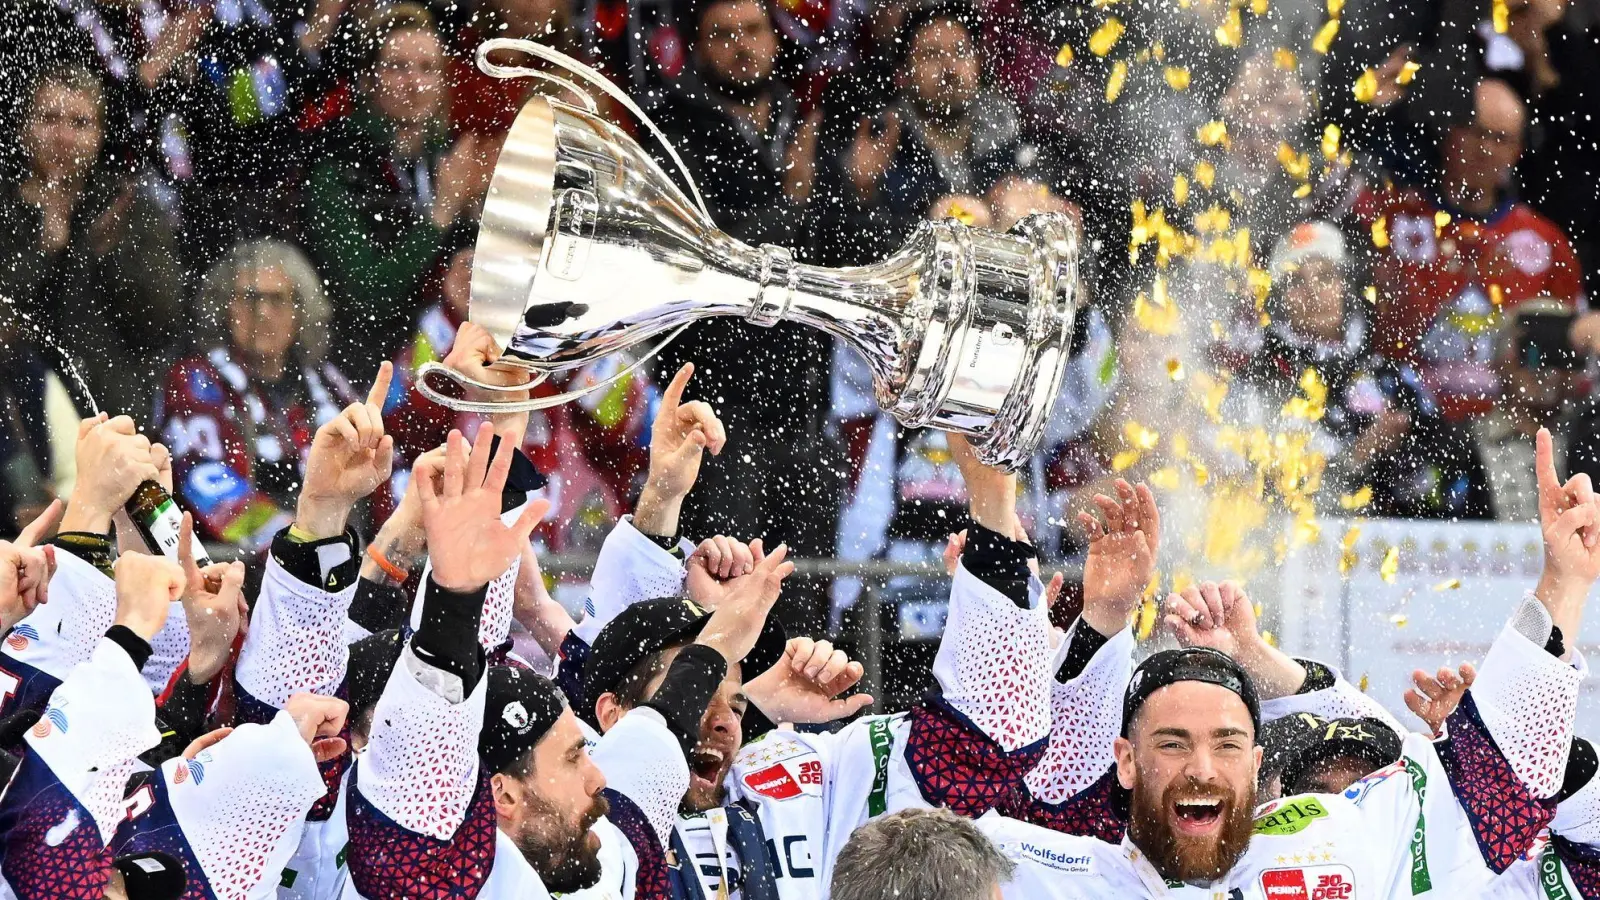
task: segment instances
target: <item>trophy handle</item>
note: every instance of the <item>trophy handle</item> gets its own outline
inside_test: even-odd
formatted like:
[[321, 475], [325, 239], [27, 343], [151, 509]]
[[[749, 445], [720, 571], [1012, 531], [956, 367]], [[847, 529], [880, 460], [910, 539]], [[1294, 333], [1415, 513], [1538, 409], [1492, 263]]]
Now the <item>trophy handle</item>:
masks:
[[497, 78], [532, 77], [558, 86], [580, 97], [587, 112], [598, 114], [598, 109], [592, 96], [566, 78], [524, 66], [504, 66], [488, 62], [487, 54], [503, 49], [523, 52], [562, 68], [597, 88], [621, 105], [639, 121], [666, 152], [687, 184], [697, 207], [709, 222], [712, 218], [694, 179], [676, 150], [652, 119], [624, 92], [603, 75], [589, 66], [550, 47], [523, 39], [495, 38], [483, 42], [476, 50], [476, 61], [480, 71]]
[[544, 383], [549, 373], [540, 373], [530, 382], [513, 386], [494, 385], [474, 379], [434, 361], [427, 362], [418, 369], [415, 384], [420, 393], [435, 403], [457, 411], [488, 414], [527, 412], [558, 406], [603, 389], [637, 370], [661, 351], [689, 326], [684, 323], [639, 358], [608, 377], [579, 389], [543, 397], [530, 397], [524, 400], [489, 400], [475, 401], [446, 397], [429, 384], [428, 378], [435, 373], [441, 373], [449, 380], [459, 385], [493, 393], [521, 392]]

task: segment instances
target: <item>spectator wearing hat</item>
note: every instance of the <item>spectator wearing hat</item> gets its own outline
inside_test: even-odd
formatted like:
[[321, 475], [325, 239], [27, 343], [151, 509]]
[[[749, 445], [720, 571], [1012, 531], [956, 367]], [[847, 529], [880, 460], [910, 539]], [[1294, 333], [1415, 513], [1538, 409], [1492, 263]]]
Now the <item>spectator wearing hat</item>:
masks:
[[1325, 221], [1302, 222], [1277, 242], [1269, 259], [1274, 284], [1267, 300], [1268, 324], [1261, 349], [1245, 368], [1245, 377], [1266, 409], [1277, 410], [1312, 376], [1326, 388], [1326, 411], [1316, 424], [1325, 447], [1332, 498], [1372, 488], [1372, 514], [1413, 517], [1481, 517], [1490, 514], [1481, 469], [1472, 455], [1470, 439], [1457, 427], [1444, 423], [1430, 392], [1416, 372], [1405, 363], [1384, 358], [1369, 346], [1366, 304], [1351, 292], [1351, 262], [1341, 231]]
[[431, 14], [417, 4], [401, 3], [387, 10], [369, 24], [367, 38], [371, 54], [361, 79], [357, 109], [326, 142], [337, 151], [312, 169], [307, 200], [306, 234], [310, 251], [328, 275], [335, 327], [334, 358], [363, 372], [395, 352], [384, 336], [399, 336], [415, 311], [412, 301], [458, 215], [471, 215], [487, 187], [492, 166], [486, 149], [470, 131], [452, 142], [446, 130], [446, 57]]

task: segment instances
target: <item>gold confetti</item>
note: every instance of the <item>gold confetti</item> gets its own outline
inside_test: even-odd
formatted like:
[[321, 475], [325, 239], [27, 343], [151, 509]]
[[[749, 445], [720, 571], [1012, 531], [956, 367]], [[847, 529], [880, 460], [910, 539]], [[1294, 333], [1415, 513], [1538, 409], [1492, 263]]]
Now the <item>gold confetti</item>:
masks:
[[1358, 526], [1353, 526], [1346, 531], [1341, 541], [1341, 556], [1339, 567], [1341, 574], [1347, 574], [1359, 561], [1359, 556], [1356, 545], [1362, 530]]
[[1377, 301], [1377, 289], [1375, 285], [1367, 285], [1363, 291], [1363, 295], [1367, 302], [1375, 305]]
[[1506, 34], [1509, 28], [1510, 14], [1506, 0], [1492, 0], [1492, 21], [1494, 31], [1498, 34]]
[[945, 217], [954, 219], [969, 227], [975, 225], [977, 220], [973, 212], [958, 202], [951, 200], [945, 211]]
[[1433, 590], [1437, 592], [1460, 589], [1461, 584], [1460, 578], [1451, 578], [1434, 585]]
[[1096, 55], [1102, 57], [1106, 56], [1124, 33], [1124, 24], [1115, 17], [1109, 17], [1091, 36], [1089, 42], [1089, 49]]
[[1320, 55], [1327, 55], [1340, 27], [1339, 19], [1330, 19], [1318, 30], [1312, 41], [1312, 49]]
[[1183, 365], [1181, 361], [1175, 358], [1171, 358], [1166, 361], [1166, 368], [1169, 378], [1173, 381], [1182, 381], [1185, 377], [1185, 373]]
[[1493, 283], [1489, 285], [1489, 292], [1491, 301], [1496, 308], [1502, 307], [1504, 302], [1504, 295], [1502, 287], [1498, 284]]
[[1153, 599], [1146, 599], [1141, 606], [1138, 613], [1138, 621], [1135, 631], [1138, 641], [1148, 640], [1153, 632], [1157, 617], [1158, 607]]
[[1330, 123], [1324, 128], [1321, 141], [1321, 150], [1326, 160], [1333, 161], [1338, 157], [1340, 144], [1341, 132], [1338, 125]]
[[1326, 5], [1329, 18], [1334, 19], [1340, 18], [1344, 6], [1345, 0], [1327, 0]]
[[1396, 78], [1396, 83], [1403, 86], [1411, 84], [1417, 73], [1421, 68], [1421, 64], [1411, 61], [1407, 61], [1402, 67]]
[[1214, 36], [1217, 43], [1222, 46], [1231, 48], [1240, 46], [1242, 39], [1242, 18], [1238, 8], [1231, 8], [1223, 22], [1215, 29]]
[[1373, 490], [1371, 486], [1364, 486], [1352, 494], [1342, 495], [1340, 499], [1341, 509], [1352, 510], [1364, 508], [1371, 503], [1373, 496]]
[[1452, 220], [1451, 214], [1442, 210], [1435, 211], [1434, 218], [1435, 236], [1438, 237], [1442, 231]]
[[1167, 287], [1167, 283], [1164, 276], [1158, 275], [1154, 279], [1152, 285], [1152, 299], [1155, 304], [1161, 307], [1165, 307], [1171, 304], [1171, 298]]
[[1292, 71], [1297, 68], [1297, 60], [1295, 54], [1291, 51], [1285, 48], [1279, 47], [1274, 50], [1273, 59], [1275, 67], [1281, 70]]
[[1391, 546], [1386, 552], [1384, 557], [1379, 566], [1380, 577], [1387, 583], [1393, 583], [1399, 570], [1399, 546]]
[[1374, 221], [1371, 227], [1371, 236], [1374, 247], [1381, 249], [1388, 247], [1390, 242], [1388, 232], [1388, 225], [1386, 217], [1381, 217]]
[[[1197, 128], [1197, 138], [1204, 146], [1215, 146], [1222, 145], [1227, 139], [1227, 131], [1226, 124], [1220, 120], [1213, 120]], [[1202, 180], [1209, 189], [1210, 184]]]
[[1139, 451], [1135, 450], [1126, 450], [1118, 453], [1113, 457], [1112, 466], [1114, 472], [1120, 472], [1124, 471], [1137, 463], [1141, 455]]
[[1282, 412], [1286, 416], [1307, 421], [1318, 421], [1323, 418], [1326, 408], [1327, 387], [1315, 369], [1307, 368], [1302, 374], [1299, 383], [1303, 396], [1293, 397], [1284, 405]]
[[1128, 64], [1122, 60], [1118, 60], [1114, 64], [1112, 69], [1108, 76], [1105, 91], [1105, 100], [1109, 103], [1116, 101], [1123, 89], [1128, 73]]
[[1308, 197], [1312, 190], [1311, 184], [1309, 183], [1303, 183], [1293, 192], [1292, 196], [1297, 199]]
[[1201, 160], [1196, 162], [1193, 169], [1194, 179], [1204, 188], [1209, 190], [1213, 187], [1215, 175], [1215, 166], [1207, 161]]
[[1278, 641], [1275, 635], [1269, 630], [1262, 630], [1260, 633], [1261, 639], [1269, 646], [1274, 648], [1278, 647]]
[[1302, 153], [1297, 153], [1293, 147], [1286, 142], [1280, 142], [1277, 149], [1277, 159], [1288, 174], [1298, 180], [1304, 181], [1309, 175], [1310, 167], [1309, 155]]
[[1059, 50], [1055, 58], [1055, 64], [1059, 67], [1065, 68], [1071, 66], [1075, 57], [1074, 51], [1070, 45], [1064, 43]]
[[1389, 620], [1391, 624], [1398, 628], [1405, 628], [1409, 621], [1408, 614], [1402, 613], [1395, 613], [1390, 616]]
[[1269, 6], [1268, 0], [1252, 0], [1251, 5], [1251, 11], [1253, 15], [1260, 16], [1264, 15], [1268, 12]]
[[1359, 690], [1363, 693], [1367, 693], [1369, 682], [1369, 674], [1363, 673], [1359, 680], [1358, 684]]
[[1163, 491], [1173, 491], [1179, 487], [1179, 474], [1177, 469], [1171, 466], [1164, 466], [1146, 477], [1150, 485]]
[[1175, 305], [1158, 306], [1149, 302], [1144, 293], [1140, 292], [1135, 299], [1133, 314], [1136, 324], [1147, 332], [1159, 336], [1171, 336], [1178, 331], [1179, 313]]
[[1140, 450], [1152, 450], [1158, 445], [1160, 436], [1158, 432], [1143, 426], [1135, 422], [1129, 421], [1123, 425], [1123, 433], [1127, 442]]
[[1374, 101], [1377, 91], [1377, 80], [1375, 70], [1368, 68], [1353, 82], [1352, 91], [1356, 100], [1364, 104], [1369, 104]]
[[1187, 204], [1189, 196], [1190, 184], [1188, 177], [1181, 173], [1174, 175], [1173, 184], [1173, 190], [1174, 200], [1177, 205], [1182, 206]]
[[1184, 90], [1190, 85], [1190, 72], [1186, 67], [1168, 66], [1164, 70], [1164, 75], [1166, 82], [1173, 90], [1180, 91]]
[[1158, 41], [1153, 44], [1149, 50], [1150, 55], [1159, 62], [1165, 60], [1165, 48], [1162, 42]]

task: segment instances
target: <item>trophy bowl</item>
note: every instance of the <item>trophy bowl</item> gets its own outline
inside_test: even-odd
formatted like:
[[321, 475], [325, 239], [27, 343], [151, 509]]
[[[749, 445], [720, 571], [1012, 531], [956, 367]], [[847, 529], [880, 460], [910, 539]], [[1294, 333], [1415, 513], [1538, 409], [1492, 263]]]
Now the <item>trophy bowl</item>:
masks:
[[[1071, 217], [1057, 213], [1030, 215], [1005, 234], [949, 221], [920, 223], [898, 252], [873, 265], [832, 269], [798, 263], [788, 249], [769, 244], [753, 248], [717, 230], [675, 152], [643, 112], [601, 75], [551, 49], [527, 41], [495, 40], [478, 48], [479, 67], [499, 77], [537, 76], [575, 94], [577, 104], [540, 94], [527, 101], [507, 135], [484, 204], [472, 275], [470, 319], [487, 329], [503, 350], [497, 367], [527, 370], [536, 382], [614, 354], [629, 353], [634, 360], [611, 377], [619, 377], [650, 358], [692, 321], [731, 315], [767, 327], [785, 319], [818, 328], [849, 345], [869, 363], [879, 405], [907, 427], [931, 426], [968, 435], [981, 461], [1014, 471], [1036, 450], [1067, 364], [1078, 290], [1078, 229]], [[565, 78], [538, 70], [493, 65], [485, 55], [501, 48], [521, 50], [552, 62], [608, 94], [637, 116], [681, 170], [692, 200], [631, 136], [599, 114], [590, 96]], [[480, 384], [430, 363], [418, 379], [424, 394], [457, 409], [495, 411], [550, 406], [606, 386], [602, 381], [534, 400], [467, 401], [443, 396], [427, 382], [435, 374], [487, 391], [515, 390]]]

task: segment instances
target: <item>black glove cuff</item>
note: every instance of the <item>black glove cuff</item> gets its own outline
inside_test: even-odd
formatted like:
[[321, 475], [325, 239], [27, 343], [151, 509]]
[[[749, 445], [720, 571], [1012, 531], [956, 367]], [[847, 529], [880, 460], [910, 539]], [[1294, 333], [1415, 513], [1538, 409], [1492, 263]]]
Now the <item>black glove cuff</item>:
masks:
[[972, 521], [968, 528], [966, 545], [961, 560], [963, 566], [982, 581], [1004, 594], [1020, 607], [1026, 608], [1030, 601], [1028, 586], [1032, 574], [1027, 563], [1037, 555], [1030, 544], [1012, 539]]
[[[274, 538], [270, 551], [273, 558], [287, 572], [300, 581], [325, 592], [336, 593], [355, 583], [359, 574], [360, 562], [356, 552], [357, 536], [354, 528], [348, 527], [342, 534], [312, 541], [297, 541], [290, 537], [288, 528], [279, 531]], [[343, 544], [347, 552], [344, 560], [326, 568], [323, 562], [325, 555], [320, 548]]]
[[458, 676], [467, 686], [475, 685], [483, 673], [485, 658], [477, 639], [483, 606], [487, 593], [487, 585], [470, 592], [457, 593], [440, 587], [430, 576], [426, 584], [420, 624], [411, 641], [412, 650], [422, 661]]
[[663, 682], [652, 698], [642, 705], [656, 710], [663, 716], [669, 729], [678, 740], [686, 758], [690, 757], [699, 739], [700, 723], [720, 684], [727, 675], [728, 663], [716, 649], [702, 644], [689, 644], [682, 648], [668, 670]]
[[127, 627], [122, 625], [114, 625], [106, 632], [105, 636], [124, 649], [132, 660], [136, 668], [141, 670], [154, 651], [151, 644]]

